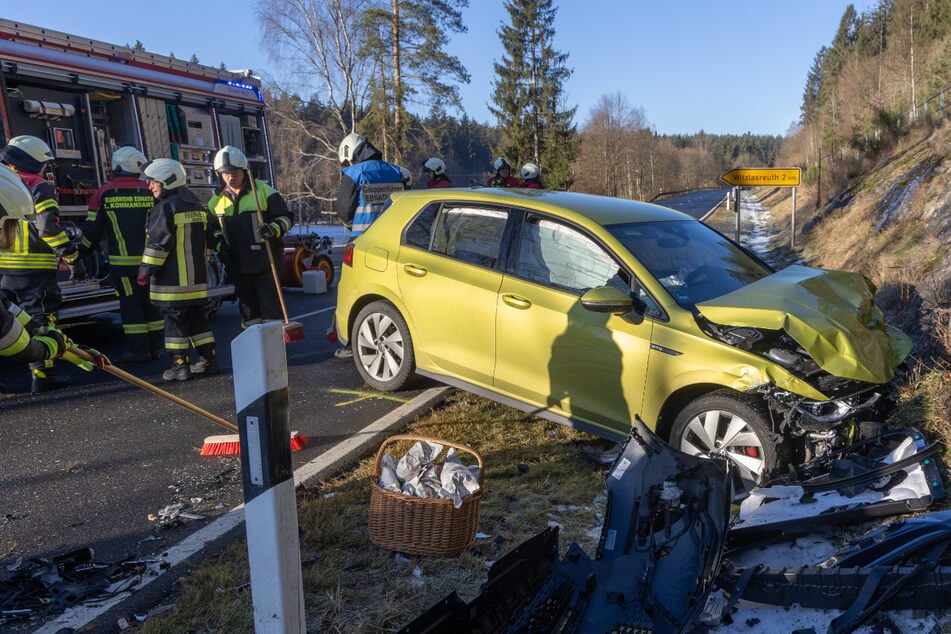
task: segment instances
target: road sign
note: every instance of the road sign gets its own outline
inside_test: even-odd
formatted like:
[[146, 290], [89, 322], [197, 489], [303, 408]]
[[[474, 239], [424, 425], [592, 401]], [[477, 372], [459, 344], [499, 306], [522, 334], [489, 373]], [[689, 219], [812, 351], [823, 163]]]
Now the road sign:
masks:
[[762, 186], [795, 187], [800, 185], [800, 168], [736, 168], [722, 175], [721, 179], [734, 186]]

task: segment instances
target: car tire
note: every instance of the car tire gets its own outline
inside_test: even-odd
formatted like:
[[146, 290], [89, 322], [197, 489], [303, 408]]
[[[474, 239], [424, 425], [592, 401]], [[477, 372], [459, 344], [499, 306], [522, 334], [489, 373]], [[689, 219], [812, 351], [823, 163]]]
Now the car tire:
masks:
[[351, 337], [351, 345], [357, 369], [366, 382], [374, 388], [383, 391], [395, 391], [406, 387], [413, 378], [415, 371], [415, 360], [413, 344], [407, 325], [397, 309], [390, 303], [383, 301], [376, 301], [365, 306], [357, 315]]
[[734, 498], [745, 498], [754, 487], [762, 484], [780, 465], [786, 450], [784, 446], [774, 441], [775, 435], [770, 430], [770, 420], [764, 407], [751, 398], [731, 391], [718, 391], [703, 396], [691, 402], [677, 415], [671, 428], [670, 445], [690, 455], [714, 456], [724, 458], [732, 464]]

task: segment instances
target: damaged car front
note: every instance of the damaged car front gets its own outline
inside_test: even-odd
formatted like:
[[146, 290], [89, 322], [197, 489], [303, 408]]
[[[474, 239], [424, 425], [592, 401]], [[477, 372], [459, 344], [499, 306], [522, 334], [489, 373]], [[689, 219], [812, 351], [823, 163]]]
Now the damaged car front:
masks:
[[654, 323], [647, 394], [669, 394], [663, 403], [645, 399], [644, 420], [658, 420], [658, 429], [678, 448], [689, 453], [725, 456], [735, 464], [737, 483], [747, 489], [781, 469], [827, 453], [853, 433], [857, 422], [882, 418], [896, 372], [912, 348], [908, 337], [887, 323], [874, 301], [875, 286], [861, 274], [793, 265], [777, 272], [755, 255], [698, 221], [645, 223], [611, 227], [611, 231], [645, 269], [645, 287], [664, 306], [667, 318]]

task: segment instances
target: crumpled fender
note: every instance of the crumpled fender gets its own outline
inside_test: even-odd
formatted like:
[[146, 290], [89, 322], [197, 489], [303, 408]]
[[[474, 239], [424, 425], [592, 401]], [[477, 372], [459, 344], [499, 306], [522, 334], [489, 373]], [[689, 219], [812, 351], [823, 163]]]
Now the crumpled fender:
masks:
[[704, 317], [719, 324], [779, 330], [783, 330], [802, 346], [822, 369], [836, 376], [880, 384], [889, 382], [894, 376], [895, 369], [911, 351], [912, 341], [899, 330], [887, 325], [880, 310], [873, 303], [875, 286], [861, 274], [844, 271], [830, 271], [794, 265], [728, 294], [697, 305]]

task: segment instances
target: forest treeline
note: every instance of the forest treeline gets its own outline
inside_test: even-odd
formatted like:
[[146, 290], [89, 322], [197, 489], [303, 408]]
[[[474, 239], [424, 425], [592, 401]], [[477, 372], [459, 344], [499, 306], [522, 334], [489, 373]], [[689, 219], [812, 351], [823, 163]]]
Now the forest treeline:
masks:
[[[446, 49], [449, 33], [466, 30], [460, 15], [468, 0], [259, 0], [259, 9], [279, 60], [307, 67], [323, 87], [307, 97], [273, 82], [267, 88], [277, 181], [289, 199], [313, 211], [328, 210], [340, 179], [335, 146], [349, 129], [366, 134], [389, 160], [409, 167], [419, 180], [421, 163], [430, 156], [443, 157], [454, 186], [484, 183], [494, 157], [505, 156], [516, 169], [528, 160], [539, 164], [547, 187], [646, 200], [671, 192], [724, 185], [719, 176], [735, 167], [802, 167], [805, 183], [818, 185], [817, 206], [888, 148], [899, 142], [910, 126], [933, 123], [946, 112], [944, 91], [951, 81], [951, 0], [882, 0], [865, 14], [848, 5], [832, 42], [818, 51], [804, 87], [800, 121], [783, 136], [750, 134], [657, 134], [641, 109], [623, 92], [604, 94], [579, 124], [561, 89], [570, 75], [568, 55], [558, 50], [554, 19], [558, 6], [551, 0], [505, 0], [511, 23], [500, 26], [498, 62], [490, 108], [497, 123], [477, 122], [466, 115], [453, 83], [469, 80], [467, 72]], [[425, 65], [437, 58], [444, 72]]]

